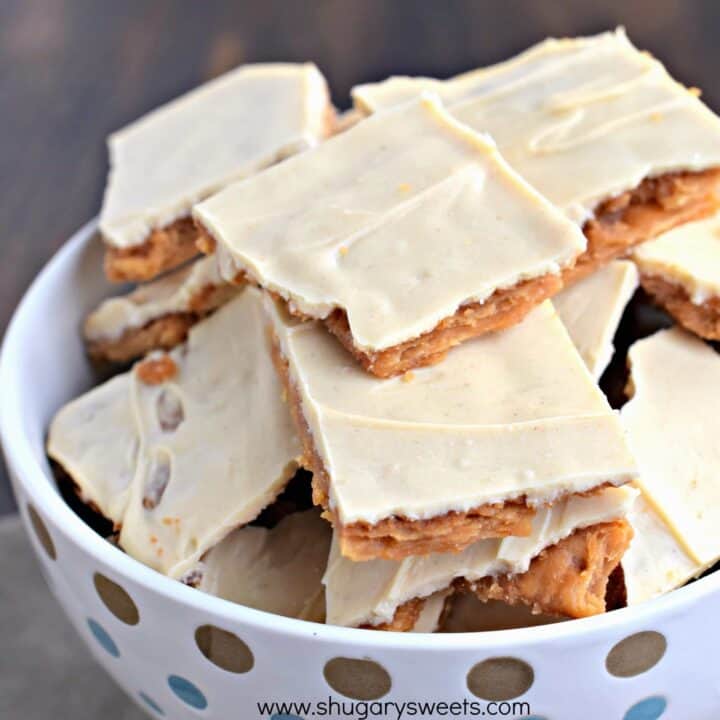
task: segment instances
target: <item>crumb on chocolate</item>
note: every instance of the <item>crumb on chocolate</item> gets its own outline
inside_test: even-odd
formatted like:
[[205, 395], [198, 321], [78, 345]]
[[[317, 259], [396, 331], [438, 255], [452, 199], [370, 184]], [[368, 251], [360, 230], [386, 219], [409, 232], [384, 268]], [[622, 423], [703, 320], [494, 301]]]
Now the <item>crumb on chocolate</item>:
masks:
[[198, 227], [199, 233], [196, 242], [196, 246], [199, 251], [206, 255], [209, 255], [214, 253], [216, 246], [216, 241], [212, 235], [202, 227]]
[[171, 357], [166, 354], [162, 354], [147, 358], [136, 366], [136, 370], [139, 378], [142, 382], [148, 385], [159, 385], [175, 377], [178, 371], [177, 365]]
[[200, 584], [203, 578], [203, 574], [202, 570], [196, 568], [187, 572], [179, 581], [189, 586], [197, 588]]

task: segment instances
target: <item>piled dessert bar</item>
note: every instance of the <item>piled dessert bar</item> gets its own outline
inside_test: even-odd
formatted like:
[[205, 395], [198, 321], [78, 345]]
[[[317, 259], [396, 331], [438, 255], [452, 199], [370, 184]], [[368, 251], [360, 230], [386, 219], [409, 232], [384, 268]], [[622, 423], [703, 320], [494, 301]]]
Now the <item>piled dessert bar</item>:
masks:
[[156, 110], [109, 137], [110, 172], [100, 215], [100, 228], [106, 247], [105, 270], [112, 281], [147, 280], [196, 256], [197, 231], [189, 215], [192, 205], [232, 182], [248, 176], [290, 155], [315, 145], [331, 131], [333, 114], [325, 81], [315, 65], [270, 64], [244, 66], [224, 75]]
[[628, 604], [633, 604], [670, 590], [701, 574], [720, 560], [720, 482], [718, 478], [720, 451], [717, 441], [716, 411], [720, 405], [720, 358], [714, 349], [676, 326], [634, 343], [629, 353], [631, 375], [628, 390], [631, 400], [622, 408], [622, 418], [640, 467], [640, 476], [636, 483], [641, 494], [632, 514], [636, 537], [623, 561]]
[[632, 256], [639, 269], [642, 286], [658, 305], [664, 309], [680, 324], [696, 335], [709, 340], [720, 340], [720, 214], [712, 217], [683, 225], [638, 248]]
[[240, 287], [222, 282], [214, 258], [206, 257], [169, 272], [154, 280], [138, 286], [130, 293], [105, 300], [88, 316], [84, 324], [83, 332], [89, 355], [100, 362], [125, 363], [143, 356], [154, 349], [170, 350], [185, 340], [189, 330], [193, 325], [233, 298], [240, 291]]
[[48, 453], [73, 479], [83, 500], [92, 504], [118, 528], [120, 545], [136, 558], [173, 577], [181, 577], [209, 550], [236, 528], [251, 521], [279, 495], [297, 468], [302, 453], [283, 399], [281, 385], [273, 369], [261, 295], [258, 290], [249, 286], [227, 305], [191, 330], [187, 342], [168, 353], [153, 352], [127, 372], [120, 374], [65, 406], [55, 417], [49, 431]]
[[[582, 617], [651, 598], [691, 580], [720, 559], [714, 504], [718, 496], [714, 388], [720, 380], [720, 359], [712, 348], [680, 328], [659, 332], [630, 347], [629, 400], [620, 413], [612, 409], [602, 389], [628, 344], [615, 342], [627, 305], [642, 306], [638, 285], [689, 330], [704, 338], [718, 338], [720, 198], [720, 119], [620, 31], [590, 38], [546, 41], [511, 60], [447, 80], [396, 78], [353, 89], [354, 108], [335, 119], [323, 78], [312, 65], [245, 66], [153, 113], [111, 138], [111, 173], [100, 222], [111, 279], [150, 280], [128, 294], [106, 300], [88, 316], [83, 329], [89, 355], [98, 361], [135, 364], [59, 410], [50, 427], [47, 452], [74, 484], [80, 498], [114, 523], [119, 546], [138, 560], [205, 592], [269, 612], [352, 627], [415, 632], [521, 622], [517, 607], [550, 619]], [[282, 499], [299, 486], [308, 492], [301, 504]], [[197, 128], [190, 142], [179, 142], [189, 126]]]
[[289, 160], [244, 183], [235, 183], [194, 208], [193, 214], [218, 256], [222, 273], [227, 281], [251, 279], [283, 299], [294, 314], [321, 320], [367, 371], [384, 378], [441, 360], [449, 348], [475, 336], [517, 323], [531, 308], [561, 289], [560, 271], [571, 266], [587, 246], [580, 230], [508, 166], [491, 140], [454, 120], [435, 95], [423, 95], [418, 99], [364, 121], [313, 150]]
[[553, 304], [572, 340], [595, 380], [599, 381], [614, 354], [613, 339], [625, 309], [638, 286], [638, 271], [634, 263], [627, 260], [615, 260], [596, 272], [565, 289], [553, 299]]
[[707, 215], [717, 208], [720, 177], [720, 120], [700, 101], [697, 89], [687, 89], [673, 80], [659, 61], [635, 48], [622, 30], [588, 38], [545, 41], [511, 60], [444, 81], [422, 78], [393, 77], [381, 83], [357, 86], [352, 93], [358, 109], [371, 114], [412, 98], [420, 91], [430, 89], [438, 93], [453, 116], [471, 128], [491, 134], [508, 163], [528, 181], [583, 228], [588, 240], [586, 252], [563, 274], [566, 283], [586, 275], [633, 246], [685, 222]]
[[588, 493], [608, 485], [620, 485], [634, 478], [635, 463], [624, 441], [620, 422], [589, 375], [550, 302], [544, 303], [514, 328], [480, 338], [455, 350], [443, 363], [416, 371], [413, 376], [380, 380], [365, 373], [316, 321], [297, 321], [275, 302], [268, 301], [274, 329], [276, 358], [303, 442], [305, 459], [313, 472], [314, 496], [332, 522], [342, 554], [357, 561], [379, 557], [396, 559], [438, 552], [457, 552], [480, 539], [529, 534], [536, 511], [572, 494]]

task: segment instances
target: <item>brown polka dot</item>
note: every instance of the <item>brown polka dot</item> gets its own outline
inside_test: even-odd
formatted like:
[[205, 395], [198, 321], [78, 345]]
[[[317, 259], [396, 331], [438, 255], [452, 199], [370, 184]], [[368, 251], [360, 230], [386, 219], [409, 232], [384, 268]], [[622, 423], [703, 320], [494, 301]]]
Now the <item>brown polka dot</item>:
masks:
[[522, 660], [510, 657], [498, 657], [488, 659], [475, 665], [469, 672], [467, 676], [467, 687], [476, 696], [487, 701], [506, 701], [517, 697], [527, 692], [534, 682], [534, 672], [531, 666]]
[[630, 636], [617, 643], [610, 651], [606, 659], [606, 667], [609, 673], [618, 677], [632, 677], [648, 671], [660, 661], [664, 655], [667, 647], [666, 638], [661, 634], [654, 631], [643, 631]]
[[250, 672], [254, 665], [254, 655], [246, 643], [234, 634], [212, 625], [205, 625], [197, 628], [195, 635], [195, 640], [199, 649], [208, 660], [220, 668], [229, 672], [238, 674]]
[[103, 575], [99, 573], [95, 573], [93, 579], [95, 588], [100, 598], [109, 611], [117, 618], [124, 623], [130, 625], [136, 625], [139, 621], [139, 613], [136, 605], [128, 593], [119, 585]]
[[350, 698], [363, 701], [375, 700], [385, 695], [391, 688], [391, 678], [387, 671], [378, 663], [372, 660], [337, 657], [327, 662], [324, 668], [324, 676], [329, 686], [338, 693]]
[[52, 560], [56, 560], [57, 555], [54, 543], [46, 526], [39, 514], [31, 504], [27, 508], [33, 529], [38, 540], [47, 554]]

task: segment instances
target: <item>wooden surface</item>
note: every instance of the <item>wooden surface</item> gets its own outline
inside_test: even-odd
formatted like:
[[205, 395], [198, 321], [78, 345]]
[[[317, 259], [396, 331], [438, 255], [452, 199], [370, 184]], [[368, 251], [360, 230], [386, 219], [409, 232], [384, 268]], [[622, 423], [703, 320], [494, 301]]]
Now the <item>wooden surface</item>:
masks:
[[[392, 72], [444, 76], [505, 58], [546, 36], [591, 33], [625, 24], [636, 43], [662, 58], [681, 81], [702, 87], [710, 106], [720, 108], [720, 84], [714, 80], [720, 63], [720, 3], [715, 0], [596, 0], [592, 2], [558, 2], [539, 0], [315, 0], [269, 0], [221, 2], [202, 0], [0, 0], [0, 225], [2, 229], [0, 269], [0, 335], [25, 287], [67, 236], [98, 210], [106, 171], [105, 135], [152, 108], [240, 62], [314, 60], [327, 75], [337, 104], [347, 107], [349, 87], [358, 82], [379, 79]], [[0, 476], [0, 514], [12, 508], [4, 476]]]

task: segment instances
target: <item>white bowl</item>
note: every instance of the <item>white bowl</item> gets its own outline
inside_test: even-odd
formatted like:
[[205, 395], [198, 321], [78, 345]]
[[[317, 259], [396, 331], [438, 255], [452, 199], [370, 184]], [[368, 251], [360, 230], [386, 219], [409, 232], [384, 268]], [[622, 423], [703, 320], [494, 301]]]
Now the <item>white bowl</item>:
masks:
[[[126, 691], [154, 717], [232, 719], [263, 717], [256, 703], [289, 702], [338, 702], [329, 713], [320, 704], [309, 710], [275, 709], [277, 717], [399, 717], [392, 703], [459, 703], [421, 715], [406, 705], [403, 717], [528, 717], [555, 720], [650, 720], [661, 717], [688, 720], [716, 719], [720, 713], [720, 674], [713, 661], [720, 646], [720, 624], [715, 611], [720, 607], [720, 574], [712, 575], [656, 601], [593, 618], [547, 626], [473, 634], [399, 634], [325, 626], [279, 617], [226, 602], [177, 583], [141, 565], [98, 536], [74, 514], [59, 495], [43, 449], [48, 421], [59, 406], [91, 385], [92, 375], [78, 334], [82, 317], [99, 299], [113, 292], [101, 274], [101, 251], [92, 222], [81, 229], [42, 271], [19, 306], [7, 334], [0, 359], [0, 433], [20, 511], [51, 590], [97, 659]], [[211, 662], [195, 642], [197, 629], [208, 624], [233, 635], [204, 631], [206, 652], [229, 671]], [[486, 703], [488, 696], [508, 699], [495, 705]], [[349, 713], [353, 695], [356, 699], [355, 714]], [[468, 686], [487, 697], [478, 698]]]

